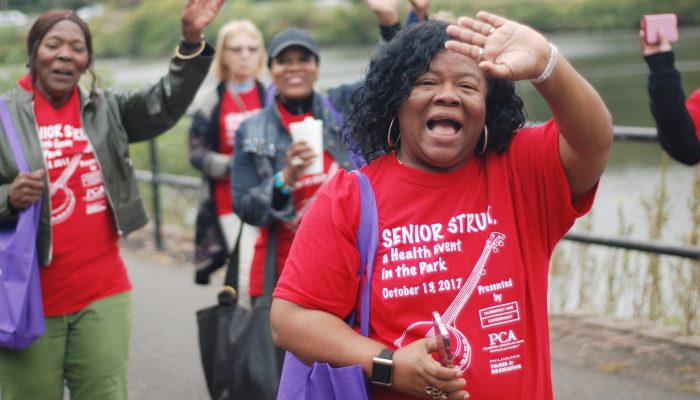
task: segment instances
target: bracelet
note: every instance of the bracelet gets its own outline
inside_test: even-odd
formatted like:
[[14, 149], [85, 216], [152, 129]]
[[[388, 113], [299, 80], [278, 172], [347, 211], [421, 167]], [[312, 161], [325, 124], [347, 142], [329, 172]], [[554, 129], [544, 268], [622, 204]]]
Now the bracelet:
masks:
[[179, 50], [181, 46], [177, 46], [175, 49], [175, 56], [180, 59], [185, 60], [189, 60], [195, 58], [201, 54], [205, 48], [206, 47], [206, 43], [203, 39], [199, 44], [199, 48], [194, 53], [190, 54], [182, 54]]
[[531, 80], [532, 83], [541, 83], [548, 79], [551, 74], [552, 73], [557, 60], [558, 52], [557, 47], [551, 43], [548, 43], [550, 49], [550, 53], [548, 61], [546, 66], [543, 72], [536, 78]]
[[290, 194], [290, 192], [294, 189], [289, 185], [288, 185], [284, 179], [282, 171], [278, 171], [274, 176], [274, 187], [279, 190], [282, 194], [286, 195]]

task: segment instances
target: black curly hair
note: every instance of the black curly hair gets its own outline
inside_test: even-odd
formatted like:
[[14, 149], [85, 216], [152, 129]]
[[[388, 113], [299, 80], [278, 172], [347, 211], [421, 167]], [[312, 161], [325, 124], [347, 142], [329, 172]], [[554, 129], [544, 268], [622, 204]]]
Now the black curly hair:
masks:
[[[418, 77], [427, 72], [431, 61], [438, 53], [445, 50], [444, 44], [449, 38], [446, 32], [447, 23], [439, 21], [427, 21], [411, 25], [399, 32], [393, 39], [377, 52], [370, 62], [364, 83], [355, 93], [352, 98], [352, 110], [345, 124], [355, 144], [355, 150], [363, 154], [366, 160], [370, 161], [392, 150], [387, 143], [387, 133], [392, 120], [397, 117], [399, 108], [410, 94]], [[516, 129], [524, 127], [526, 116], [522, 100], [515, 92], [514, 83], [511, 81], [487, 78], [486, 123], [489, 133], [487, 151], [494, 150], [501, 154], [506, 150]], [[391, 132], [399, 132], [398, 120], [395, 120]], [[483, 137], [477, 145], [477, 150], [483, 146]]]

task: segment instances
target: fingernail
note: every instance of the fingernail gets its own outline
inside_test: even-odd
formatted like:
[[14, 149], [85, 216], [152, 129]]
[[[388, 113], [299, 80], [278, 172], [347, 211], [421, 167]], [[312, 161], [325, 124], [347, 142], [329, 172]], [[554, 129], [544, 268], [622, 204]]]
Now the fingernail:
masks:
[[463, 400], [465, 400], [469, 398], [471, 396], [467, 393], [463, 396]]
[[464, 379], [459, 379], [459, 381], [458, 379], [459, 383], [462, 387], [466, 385], [466, 380]]

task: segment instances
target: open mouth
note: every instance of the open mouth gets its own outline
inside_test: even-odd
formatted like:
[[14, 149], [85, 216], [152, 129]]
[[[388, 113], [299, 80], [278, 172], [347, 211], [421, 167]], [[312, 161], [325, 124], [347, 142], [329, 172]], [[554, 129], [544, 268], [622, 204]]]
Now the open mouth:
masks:
[[287, 80], [287, 84], [292, 85], [300, 85], [304, 83], [304, 79], [301, 77], [293, 76], [295, 77], [289, 77]]
[[58, 69], [51, 71], [55, 74], [67, 77], [71, 77], [73, 76], [73, 72], [69, 70], [61, 69]]
[[432, 119], [427, 122], [427, 126], [429, 130], [435, 133], [445, 135], [453, 134], [457, 132], [462, 128], [462, 124], [454, 120], [445, 118], [438, 118], [436, 119]]

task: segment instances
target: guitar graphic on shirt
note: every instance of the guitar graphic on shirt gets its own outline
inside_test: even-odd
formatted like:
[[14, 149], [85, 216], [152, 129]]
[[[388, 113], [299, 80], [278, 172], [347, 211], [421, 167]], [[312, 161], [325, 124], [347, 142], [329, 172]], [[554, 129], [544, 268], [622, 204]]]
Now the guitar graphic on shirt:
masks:
[[[453, 353], [452, 355], [455, 360], [461, 357], [461, 360], [458, 366], [462, 373], [466, 371], [470, 364], [471, 360], [471, 347], [466, 337], [456, 326], [455, 321], [464, 306], [469, 299], [477, 285], [481, 277], [485, 272], [484, 268], [491, 252], [497, 253], [500, 247], [504, 245], [505, 234], [497, 232], [493, 232], [487, 240], [481, 255], [468, 278], [453, 301], [442, 314], [444, 322], [450, 334], [450, 339], [452, 343]], [[407, 337], [423, 337], [430, 338], [435, 337], [435, 332], [433, 326], [433, 320], [427, 321], [420, 321], [412, 323], [394, 343], [398, 348], [402, 348]]]
[[76, 198], [74, 193], [68, 186], [68, 181], [78, 167], [83, 154], [81, 151], [73, 155], [69, 163], [56, 181], [50, 185], [50, 199], [59, 191], [64, 194], [64, 200], [58, 205], [52, 208], [52, 224], [57, 225], [63, 222], [72, 214], [75, 209], [76, 203]]

